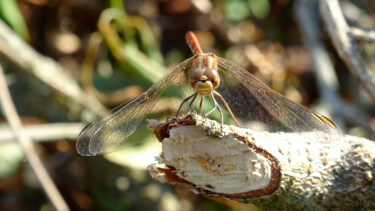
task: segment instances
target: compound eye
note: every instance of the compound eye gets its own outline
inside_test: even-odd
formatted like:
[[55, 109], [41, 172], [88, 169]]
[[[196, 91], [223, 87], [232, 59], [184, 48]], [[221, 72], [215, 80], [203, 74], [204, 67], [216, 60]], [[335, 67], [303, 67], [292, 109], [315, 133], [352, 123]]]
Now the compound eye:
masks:
[[214, 81], [218, 79], [219, 77], [219, 76], [216, 70], [211, 68], [209, 69], [208, 69], [204, 72], [204, 76], [205, 74], [209, 80], [213, 82]]
[[204, 72], [203, 69], [195, 69], [191, 72], [190, 77], [190, 81], [199, 81], [201, 77], [202, 77]]
[[190, 79], [189, 77], [191, 87], [195, 89], [196, 82], [200, 80], [200, 79], [203, 75], [204, 71], [201, 69], [195, 69], [193, 70], [192, 70], [190, 74]]
[[218, 73], [217, 70], [216, 70], [212, 68], [208, 69], [207, 68], [205, 72], [204, 73], [205, 77], [206, 75], [207, 77], [212, 83], [214, 88], [217, 88], [219, 86], [220, 82], [220, 78]]

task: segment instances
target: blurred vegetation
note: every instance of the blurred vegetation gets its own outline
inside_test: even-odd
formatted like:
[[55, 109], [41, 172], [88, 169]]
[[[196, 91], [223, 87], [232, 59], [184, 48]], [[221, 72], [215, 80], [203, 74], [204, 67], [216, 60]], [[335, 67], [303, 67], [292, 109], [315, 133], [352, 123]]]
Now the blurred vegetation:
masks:
[[[67, 73], [78, 81], [86, 92], [96, 98], [109, 109], [130, 101], [147, 89], [171, 68], [191, 55], [184, 39], [185, 32], [191, 30], [196, 33], [204, 51], [210, 51], [228, 59], [245, 68], [274, 89], [296, 102], [311, 106], [317, 103], [319, 99], [311, 58], [294, 19], [293, 8], [295, 2], [291, 0], [229, 0], [199, 1], [177, 0], [166, 1], [150, 0], [112, 0], [68, 1], [46, 0], [0, 0], [0, 18], [37, 51], [56, 60], [66, 69]], [[39, 144], [40, 154], [66, 200], [73, 210], [242, 210], [257, 209], [253, 206], [221, 200], [213, 200], [194, 194], [183, 186], [174, 186], [156, 183], [148, 175], [146, 167], [160, 151], [160, 145], [154, 137], [144, 137], [149, 140], [143, 145], [98, 157], [81, 157], [75, 152], [75, 140], [53, 140]], [[14, 101], [25, 125], [53, 122], [70, 122], [85, 121], [64, 106], [61, 97], [36, 78], [9, 62], [3, 61]], [[0, 210], [48, 210], [52, 208], [22, 157], [22, 153], [15, 143], [0, 144]], [[325, 39], [334, 60], [340, 84], [344, 84], [340, 89], [342, 97], [362, 108], [373, 118], [371, 128], [375, 128], [375, 115], [372, 102], [364, 95], [344, 65], [335, 53], [328, 39]], [[356, 135], [374, 138], [372, 134], [348, 121], [346, 131]], [[374, 5], [372, 1], [360, 0], [355, 5], [374, 17]], [[2, 116], [0, 128], [6, 125]], [[372, 27], [375, 22], [372, 17]]]
[[6, 22], [10, 26], [11, 26], [14, 31], [25, 40], [29, 42], [29, 35], [27, 27], [25, 21], [17, 4], [17, 0], [9, 0], [7, 1], [1, 1], [0, 4], [0, 18]]

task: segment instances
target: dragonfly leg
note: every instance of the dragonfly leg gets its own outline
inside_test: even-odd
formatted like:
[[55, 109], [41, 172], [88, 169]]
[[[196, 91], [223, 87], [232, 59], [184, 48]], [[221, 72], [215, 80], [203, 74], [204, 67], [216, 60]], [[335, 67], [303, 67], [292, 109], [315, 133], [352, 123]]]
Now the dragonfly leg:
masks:
[[206, 117], [212, 113], [216, 108], [217, 110], [217, 106], [219, 105], [215, 104], [214, 98], [213, 100], [213, 95], [212, 94], [208, 96], [210, 97], [210, 98], [213, 103], [214, 107], [214, 108], [210, 110], [210, 111], [205, 114], [205, 118]]
[[222, 111], [215, 98], [214, 97], [213, 93], [211, 93], [210, 97], [213, 102], [215, 106], [215, 108], [217, 108], [220, 114], [221, 118], [221, 130], [223, 126], [223, 115]]
[[[183, 101], [179, 107], [177, 111], [175, 116], [178, 117], [179, 112], [183, 105], [185, 103], [193, 97], [194, 97], [193, 101], [197, 95], [197, 93], [194, 93], [194, 94], [190, 96], [183, 100]], [[190, 106], [191, 108], [191, 103]]]
[[235, 122], [237, 126], [240, 126], [238, 122], [232, 112], [228, 105], [224, 99], [219, 93], [214, 90], [213, 89], [213, 93], [220, 98], [220, 99], [225, 106], [232, 118]]
[[203, 105], [204, 96], [202, 94], [201, 97], [199, 110], [199, 115], [201, 115], [201, 113]]
[[195, 93], [193, 96], [193, 98], [190, 103], [189, 105], [191, 110], [195, 110], [192, 108], [192, 105], [196, 98], [198, 94], [199, 93]]

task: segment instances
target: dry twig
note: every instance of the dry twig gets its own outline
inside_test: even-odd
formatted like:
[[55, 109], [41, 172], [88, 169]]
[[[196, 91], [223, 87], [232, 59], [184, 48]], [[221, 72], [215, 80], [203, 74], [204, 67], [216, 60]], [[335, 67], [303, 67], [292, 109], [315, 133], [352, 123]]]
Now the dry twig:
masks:
[[[302, 33], [308, 48], [311, 54], [315, 68], [316, 75], [319, 89], [319, 92], [321, 96], [321, 100], [324, 104], [333, 106], [337, 108], [338, 102], [338, 96], [337, 92], [339, 84], [332, 64], [326, 50], [317, 35], [319, 34], [319, 30], [317, 22], [318, 2], [313, 0], [314, 1], [299, 0], [296, 6], [297, 19]], [[330, 112], [334, 111], [331, 107]]]
[[366, 42], [370, 43], [371, 42], [375, 42], [375, 31], [365, 31], [361, 29], [353, 27], [351, 27], [351, 31], [352, 35], [353, 36], [360, 42]]
[[371, 76], [358, 50], [359, 44], [356, 37], [353, 34], [344, 17], [338, 0], [320, 0], [320, 11], [322, 16], [324, 20], [329, 33], [329, 35], [339, 55], [350, 69], [355, 78], [359, 80], [361, 84], [374, 102], [375, 100], [375, 85]]
[[30, 165], [48, 197], [55, 208], [62, 211], [69, 210], [69, 208], [61, 195], [46, 170], [36, 153], [33, 143], [25, 131], [12, 101], [7, 85], [4, 74], [1, 64], [0, 65], [0, 101], [3, 112], [13, 131], [18, 140], [20, 145], [24, 152]]
[[344, 120], [348, 119], [369, 130], [373, 130], [369, 126], [370, 117], [350, 104], [346, 103], [339, 97], [338, 90], [338, 82], [332, 62], [324, 46], [319, 38], [320, 30], [318, 23], [318, 0], [299, 0], [296, 6], [297, 19], [309, 50], [314, 64], [319, 90], [321, 96], [323, 107], [328, 108], [328, 109], [336, 123], [339, 125], [341, 129], [344, 129]]
[[[47, 141], [64, 140], [68, 139], [69, 140], [76, 140], [80, 131], [84, 128], [85, 124], [83, 123], [51, 123], [47, 124], [43, 124], [33, 125], [24, 126], [24, 129], [27, 135], [34, 141]], [[5, 142], [14, 141], [17, 137], [12, 131], [10, 127], [5, 126], [0, 128], [0, 143]]]

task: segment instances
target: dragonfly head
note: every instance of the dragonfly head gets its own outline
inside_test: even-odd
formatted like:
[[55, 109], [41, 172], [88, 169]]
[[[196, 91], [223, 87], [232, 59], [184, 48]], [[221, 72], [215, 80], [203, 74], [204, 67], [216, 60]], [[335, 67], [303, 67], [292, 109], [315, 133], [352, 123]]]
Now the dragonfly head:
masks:
[[214, 54], [208, 53], [206, 54], [197, 54], [195, 59], [194, 60], [192, 67], [191, 73], [189, 78], [191, 87], [196, 90], [199, 94], [203, 95], [207, 95], [209, 94], [220, 85], [220, 78], [217, 69], [217, 62], [216, 57]]
[[195, 89], [199, 94], [203, 95], [207, 95], [209, 94], [220, 85], [220, 78], [218, 73], [216, 69], [211, 68], [207, 68], [203, 69], [199, 68], [193, 70], [190, 75], [190, 83], [191, 87]]

